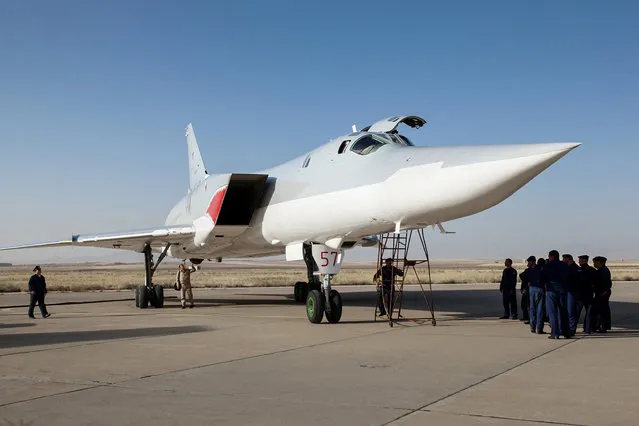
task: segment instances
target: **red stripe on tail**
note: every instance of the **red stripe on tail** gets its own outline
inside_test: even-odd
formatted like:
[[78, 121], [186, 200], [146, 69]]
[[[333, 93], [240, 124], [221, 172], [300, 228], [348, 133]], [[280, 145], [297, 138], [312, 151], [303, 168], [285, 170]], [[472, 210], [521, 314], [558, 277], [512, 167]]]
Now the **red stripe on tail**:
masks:
[[208, 216], [212, 219], [214, 223], [216, 223], [221, 209], [224, 198], [226, 193], [227, 187], [225, 187], [218, 189], [213, 196], [209, 205], [206, 212]]

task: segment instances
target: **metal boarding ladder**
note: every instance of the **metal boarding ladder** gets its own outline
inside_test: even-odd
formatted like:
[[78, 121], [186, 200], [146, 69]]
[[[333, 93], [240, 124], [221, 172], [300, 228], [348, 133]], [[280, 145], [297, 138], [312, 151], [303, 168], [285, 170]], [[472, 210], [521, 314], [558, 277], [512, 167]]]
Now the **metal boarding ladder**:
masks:
[[[432, 283], [429, 256], [423, 229], [407, 229], [388, 233], [379, 235], [379, 240], [377, 262], [377, 272], [374, 279], [378, 292], [378, 297], [375, 302], [375, 321], [377, 321], [379, 309], [378, 302], [380, 295], [386, 312], [386, 317], [391, 327], [398, 321], [404, 319], [422, 323], [429, 320], [433, 326], [436, 325], [432, 294]], [[430, 316], [419, 318], [405, 318], [401, 313], [404, 293], [403, 292], [407, 276], [410, 271], [414, 273], [416, 281], [420, 286]], [[381, 269], [387, 258], [392, 259], [392, 266], [402, 271], [402, 275], [397, 276], [392, 274], [391, 294], [389, 298], [390, 306], [386, 299], [382, 282]], [[414, 234], [417, 234], [424, 257], [417, 259], [409, 259], [409, 252]], [[424, 287], [425, 282], [420, 277], [416, 265], [427, 264], [428, 280], [428, 296]]]

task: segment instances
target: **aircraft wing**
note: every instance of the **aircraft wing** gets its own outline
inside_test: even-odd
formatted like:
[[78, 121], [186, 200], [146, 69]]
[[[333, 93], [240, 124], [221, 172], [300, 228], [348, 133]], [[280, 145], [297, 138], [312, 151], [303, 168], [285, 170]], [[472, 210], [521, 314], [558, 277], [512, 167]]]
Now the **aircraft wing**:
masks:
[[190, 239], [192, 239], [195, 233], [193, 226], [187, 225], [181, 226], [166, 226], [147, 229], [119, 232], [92, 234], [84, 234], [74, 235], [69, 239], [65, 240], [19, 245], [4, 247], [0, 247], [0, 251], [34, 248], [65, 246], [79, 246], [130, 250], [142, 252], [146, 244], [153, 246], [163, 246], [168, 243], [175, 244], [183, 243]]

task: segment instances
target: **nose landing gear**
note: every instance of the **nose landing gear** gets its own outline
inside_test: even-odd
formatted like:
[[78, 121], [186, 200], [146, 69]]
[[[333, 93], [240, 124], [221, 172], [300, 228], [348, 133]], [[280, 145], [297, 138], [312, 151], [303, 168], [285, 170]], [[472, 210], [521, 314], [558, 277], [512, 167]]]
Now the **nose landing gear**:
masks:
[[342, 300], [338, 291], [331, 288], [331, 280], [341, 269], [343, 250], [334, 249], [322, 244], [310, 243], [304, 245], [304, 258], [307, 268], [309, 283], [299, 282], [295, 283], [295, 302], [305, 302], [307, 317], [311, 323], [321, 323], [325, 313], [328, 323], [338, 323], [342, 315]]

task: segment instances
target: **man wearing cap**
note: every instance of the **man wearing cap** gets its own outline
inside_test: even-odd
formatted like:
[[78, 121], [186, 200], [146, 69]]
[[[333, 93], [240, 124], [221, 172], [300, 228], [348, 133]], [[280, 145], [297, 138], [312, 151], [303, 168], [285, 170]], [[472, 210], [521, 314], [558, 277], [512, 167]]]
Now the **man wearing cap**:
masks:
[[391, 302], [393, 301], [395, 276], [403, 276], [403, 271], [392, 265], [393, 259], [388, 257], [385, 261], [385, 265], [377, 271], [373, 278], [375, 280], [381, 277], [381, 288], [378, 288], [378, 305], [380, 312], [379, 316], [383, 316], [386, 315], [386, 310], [385, 305], [388, 306], [390, 311], [392, 312]]
[[531, 255], [527, 259], [527, 269], [519, 276], [522, 280], [522, 286], [526, 286], [528, 288], [529, 300], [529, 319], [530, 329], [532, 333], [545, 334], [543, 330], [544, 324], [544, 313], [543, 308], [544, 292], [543, 285], [541, 281], [542, 266], [536, 263], [536, 257]]
[[35, 305], [37, 301], [42, 317], [46, 318], [50, 316], [47, 310], [44, 299], [47, 292], [45, 277], [41, 273], [41, 269], [39, 265], [33, 269], [34, 275], [31, 276], [28, 283], [28, 288], [30, 295], [30, 302], [28, 312], [28, 316], [35, 319], [34, 312]]
[[594, 299], [593, 304], [594, 310], [592, 319], [596, 327], [596, 331], [600, 333], [604, 333], [611, 329], [611, 315], [609, 301], [612, 285], [611, 274], [606, 264], [607, 259], [602, 256], [597, 256], [593, 258], [593, 263], [596, 270], [596, 275], [594, 289]]
[[567, 289], [566, 294], [567, 312], [568, 316], [569, 332], [571, 336], [575, 336], [579, 315], [578, 310], [580, 310], [579, 305], [579, 285], [578, 280], [579, 278], [578, 267], [574, 260], [573, 256], [570, 254], [562, 254], [562, 260], [568, 267], [568, 272], [566, 285]]
[[518, 319], [516, 291], [517, 277], [517, 271], [512, 266], [512, 260], [508, 258], [504, 261], [505, 267], [502, 273], [502, 277], [500, 283], [500, 291], [502, 294], [502, 299], [504, 311], [504, 315], [499, 319]]
[[551, 329], [551, 335], [547, 338], [554, 339], [558, 339], [561, 334], [566, 338], [571, 338], [570, 333], [568, 319], [566, 296], [568, 275], [568, 265], [559, 260], [559, 252], [556, 250], [551, 250], [548, 255], [548, 261], [544, 267], [542, 280], [546, 289], [546, 307]]
[[583, 307], [584, 311], [583, 330], [586, 334], [591, 334], [592, 316], [592, 305], [594, 293], [594, 275], [596, 271], [588, 264], [589, 256], [587, 255], [580, 255], [578, 258], [578, 275], [579, 297], [579, 302], [577, 307], [576, 316], [578, 321]]

